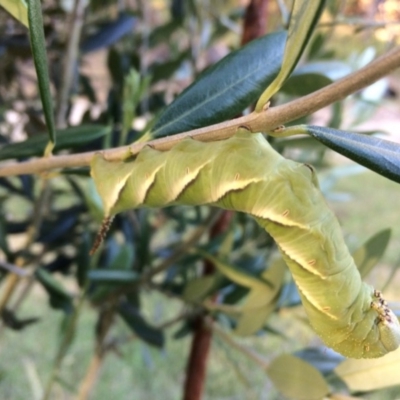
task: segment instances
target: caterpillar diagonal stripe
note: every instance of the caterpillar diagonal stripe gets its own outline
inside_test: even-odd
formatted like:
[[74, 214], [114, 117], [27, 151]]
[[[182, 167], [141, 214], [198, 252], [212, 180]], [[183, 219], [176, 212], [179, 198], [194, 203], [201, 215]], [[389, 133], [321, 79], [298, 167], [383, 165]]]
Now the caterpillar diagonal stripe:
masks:
[[379, 357], [397, 348], [400, 343], [400, 325], [398, 319], [387, 306], [380, 293], [362, 281], [357, 268], [344, 242], [338, 221], [327, 205], [319, 189], [316, 175], [312, 167], [285, 159], [272, 148], [261, 134], [254, 134], [241, 130], [229, 140], [204, 143], [187, 138], [168, 151], [161, 152], [146, 146], [135, 159], [124, 162], [106, 162], [100, 153], [93, 158], [91, 173], [104, 205], [105, 217], [109, 218], [124, 210], [141, 207], [164, 207], [172, 205], [209, 205], [250, 214], [274, 239], [297, 284], [303, 304], [312, 326], [326, 345], [348, 357], [357, 358], [368, 358]]

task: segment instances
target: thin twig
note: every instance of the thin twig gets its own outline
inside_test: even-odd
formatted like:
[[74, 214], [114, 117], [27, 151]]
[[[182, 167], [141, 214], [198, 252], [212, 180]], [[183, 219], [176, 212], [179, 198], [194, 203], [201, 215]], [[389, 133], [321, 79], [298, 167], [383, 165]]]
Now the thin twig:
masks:
[[164, 261], [154, 268], [143, 274], [141, 281], [146, 282], [150, 281], [154, 276], [166, 270], [167, 269], [184, 255], [187, 254], [188, 249], [189, 249], [197, 243], [201, 237], [214, 223], [218, 219], [221, 214], [221, 210], [217, 210], [219, 211], [212, 212], [208, 218], [199, 226], [195, 229], [189, 237], [178, 246], [170, 256], [163, 260]]
[[5, 270], [21, 277], [25, 277], [29, 275], [30, 273], [24, 269], [16, 265], [5, 262], [7, 261], [0, 260], [0, 268], [4, 269]]
[[251, 349], [241, 344], [235, 340], [223, 329], [215, 322], [208, 320], [208, 324], [215, 334], [221, 338], [224, 342], [228, 344], [235, 349], [240, 352], [260, 366], [264, 370], [269, 366], [268, 362], [254, 351]]
[[[304, 116], [309, 115], [318, 110], [342, 99], [368, 86], [396, 69], [400, 67], [400, 45], [393, 49], [361, 69], [315, 92], [280, 106], [268, 109], [267, 111], [257, 112], [232, 120], [144, 143], [137, 143], [130, 145], [106, 150], [102, 152], [106, 160], [115, 161], [123, 159], [130, 153], [135, 156], [144, 146], [149, 145], [158, 150], [164, 151], [169, 149], [186, 137], [191, 137], [204, 142], [226, 139], [234, 135], [239, 127], [245, 126], [252, 132], [268, 132], [279, 126]], [[0, 167], [0, 177], [27, 174], [35, 174], [54, 169], [87, 166], [96, 152], [87, 152], [78, 154], [57, 156], [31, 160], [23, 163], [16, 163], [6, 164]]]
[[89, 396], [92, 389], [96, 381], [104, 359], [104, 355], [99, 353], [95, 351], [93, 355], [86, 373], [84, 378], [80, 386], [78, 394], [75, 400], [86, 400]]
[[87, 0], [75, 0], [74, 8], [70, 17], [68, 33], [68, 45], [64, 60], [62, 78], [63, 76], [62, 84], [58, 98], [56, 122], [58, 130], [66, 127], [66, 121], [65, 119], [68, 107], [68, 100], [70, 96], [70, 92], [73, 81], [74, 74], [76, 73], [76, 63], [79, 53], [79, 44], [84, 18], [84, 10], [87, 4]]
[[[51, 192], [48, 179], [43, 179], [40, 195], [34, 206], [33, 217], [32, 222], [27, 231], [24, 248], [29, 248], [34, 243], [39, 231], [44, 217], [49, 196]], [[21, 278], [17, 273], [9, 273], [2, 284], [4, 288], [0, 300], [0, 314], [7, 305], [17, 286], [17, 285]], [[23, 256], [18, 256], [15, 261], [16, 266], [20, 268], [24, 268], [28, 260]]]
[[97, 340], [95, 349], [91, 361], [87, 370], [85, 376], [81, 382], [76, 400], [86, 400], [89, 396], [95, 384], [106, 355], [108, 350], [105, 341], [114, 320], [115, 310], [115, 302], [108, 308], [100, 313], [97, 328]]

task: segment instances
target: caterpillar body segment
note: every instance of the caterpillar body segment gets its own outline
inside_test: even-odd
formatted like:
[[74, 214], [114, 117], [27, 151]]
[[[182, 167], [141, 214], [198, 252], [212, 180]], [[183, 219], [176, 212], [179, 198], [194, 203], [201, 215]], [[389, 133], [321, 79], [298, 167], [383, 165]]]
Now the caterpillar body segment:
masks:
[[396, 349], [400, 343], [400, 325], [398, 319], [387, 306], [380, 293], [364, 283], [343, 239], [338, 221], [327, 205], [319, 189], [316, 175], [311, 167], [285, 159], [272, 148], [261, 134], [252, 134], [241, 131], [228, 140], [206, 143], [185, 139], [167, 152], [160, 152], [149, 147], [144, 148], [134, 160], [123, 162], [106, 162], [99, 153], [93, 159], [91, 173], [104, 205], [106, 218], [128, 209], [140, 207], [164, 207], [172, 205], [202, 205], [206, 204], [250, 214], [274, 238], [299, 290], [304, 308], [315, 331], [328, 346], [350, 358], [369, 358], [378, 357]]

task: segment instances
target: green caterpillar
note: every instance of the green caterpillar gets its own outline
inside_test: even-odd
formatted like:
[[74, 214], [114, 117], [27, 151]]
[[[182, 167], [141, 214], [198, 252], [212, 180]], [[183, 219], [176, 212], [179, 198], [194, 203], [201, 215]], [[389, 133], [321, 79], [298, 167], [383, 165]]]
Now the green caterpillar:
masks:
[[99, 153], [93, 158], [91, 173], [104, 204], [106, 218], [125, 210], [140, 207], [163, 207], [173, 205], [209, 205], [250, 214], [275, 240], [297, 284], [305, 310], [314, 329], [326, 345], [348, 357], [357, 358], [369, 358], [378, 357], [396, 349], [400, 343], [400, 323], [377, 291], [362, 281], [357, 268], [343, 240], [339, 223], [327, 205], [319, 189], [316, 175], [312, 167], [285, 159], [272, 148], [261, 134], [253, 134], [242, 130], [228, 140], [204, 143], [191, 139], [185, 139], [169, 151], [161, 152], [146, 146], [133, 161], [119, 162], [107, 162]]

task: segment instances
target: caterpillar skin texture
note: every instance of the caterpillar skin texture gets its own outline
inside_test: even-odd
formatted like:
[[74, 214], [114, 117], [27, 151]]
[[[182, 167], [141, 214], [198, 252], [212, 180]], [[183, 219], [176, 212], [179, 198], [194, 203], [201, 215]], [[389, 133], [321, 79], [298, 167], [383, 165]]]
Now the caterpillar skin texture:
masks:
[[128, 209], [140, 207], [163, 207], [173, 205], [210, 205], [251, 214], [274, 239], [297, 284], [303, 304], [312, 326], [327, 346], [348, 357], [357, 358], [369, 358], [378, 357], [396, 349], [400, 343], [400, 323], [377, 291], [362, 281], [357, 268], [344, 242], [338, 221], [327, 205], [319, 189], [316, 176], [312, 167], [285, 159], [272, 148], [261, 134], [253, 134], [241, 131], [228, 140], [206, 143], [185, 139], [167, 152], [160, 152], [148, 147], [144, 148], [133, 161], [121, 162], [108, 162], [98, 153], [92, 161], [92, 176], [103, 200], [106, 218]]

